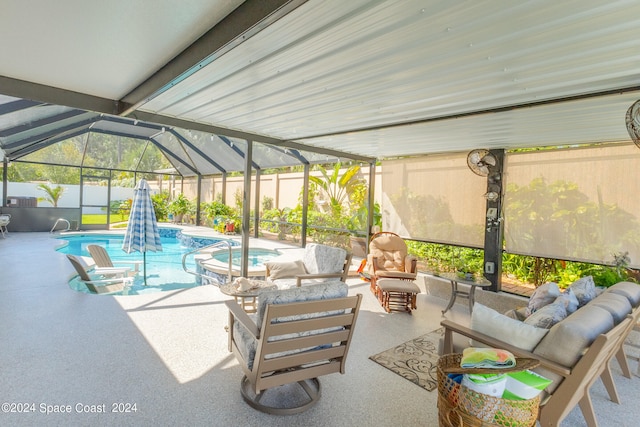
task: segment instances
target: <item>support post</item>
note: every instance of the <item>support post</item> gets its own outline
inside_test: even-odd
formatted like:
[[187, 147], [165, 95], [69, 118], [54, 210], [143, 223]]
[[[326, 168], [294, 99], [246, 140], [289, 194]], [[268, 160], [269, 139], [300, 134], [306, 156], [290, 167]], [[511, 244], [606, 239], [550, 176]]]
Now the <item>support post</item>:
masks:
[[305, 163], [304, 166], [303, 191], [302, 217], [301, 232], [301, 247], [306, 247], [306, 243], [308, 215], [308, 208], [309, 186], [309, 179], [310, 167], [309, 163]]
[[256, 172], [255, 185], [255, 196], [254, 219], [254, 232], [253, 237], [258, 239], [259, 235], [260, 208], [260, 184], [261, 170], [257, 168]]
[[198, 173], [197, 178], [197, 186], [196, 207], [196, 218], [195, 222], [196, 226], [202, 225], [201, 224], [201, 197], [202, 189], [201, 191], [202, 181], [202, 175]]
[[503, 223], [502, 218], [502, 197], [503, 193], [502, 180], [504, 161], [504, 150], [500, 149], [489, 150], [496, 159], [496, 166], [491, 168], [487, 181], [487, 191], [485, 229], [484, 258], [484, 275], [491, 283], [489, 290], [496, 292], [501, 291], [502, 261]]
[[251, 189], [252, 156], [253, 148], [253, 141], [247, 140], [247, 149], [245, 154], [244, 177], [243, 205], [242, 212], [242, 232], [241, 267], [241, 273], [242, 277], [248, 277], [248, 262], [250, 231], [250, 211]]

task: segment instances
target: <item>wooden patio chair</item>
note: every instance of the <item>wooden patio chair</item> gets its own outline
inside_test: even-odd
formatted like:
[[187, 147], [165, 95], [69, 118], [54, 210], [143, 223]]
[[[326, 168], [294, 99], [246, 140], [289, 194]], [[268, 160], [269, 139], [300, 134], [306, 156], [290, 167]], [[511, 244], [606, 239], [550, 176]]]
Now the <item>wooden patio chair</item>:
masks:
[[404, 240], [395, 233], [391, 232], [378, 232], [371, 237], [369, 245], [369, 254], [367, 258], [367, 263], [369, 270], [371, 291], [382, 301], [382, 296], [376, 280], [383, 279], [394, 279], [399, 280], [414, 281], [417, 276], [417, 259], [413, 256], [408, 254], [408, 249]]
[[226, 301], [229, 312], [229, 349], [236, 356], [244, 373], [241, 383], [241, 393], [245, 401], [254, 408], [266, 413], [282, 415], [302, 412], [316, 403], [320, 396], [320, 384], [317, 377], [338, 372], [344, 374], [346, 360], [360, 306], [362, 295], [347, 297], [347, 284], [337, 281], [322, 284], [292, 288], [284, 290], [265, 291], [260, 294], [257, 313], [249, 315], [234, 301]]
[[119, 260], [114, 263], [105, 248], [99, 245], [91, 244], [86, 246], [97, 267], [102, 268], [119, 268], [132, 270], [130, 267], [119, 267], [120, 264], [127, 265], [131, 265], [134, 269], [133, 273], [136, 274], [139, 272], [139, 267], [144, 263], [140, 260]]
[[128, 277], [127, 270], [117, 269], [118, 268], [97, 270], [101, 273], [96, 273], [97, 277], [92, 277], [88, 271], [84, 263], [77, 257], [67, 253], [67, 257], [78, 274], [81, 281], [86, 285], [90, 292], [98, 294], [103, 294], [114, 293], [123, 291], [126, 286], [130, 286], [134, 282], [132, 278]]
[[285, 289], [296, 286], [321, 283], [327, 279], [338, 279], [346, 283], [351, 263], [352, 255], [342, 248], [319, 244], [311, 243], [305, 247], [301, 260], [292, 260], [283, 261], [273, 260], [265, 263], [267, 281], [275, 284], [280, 289]]

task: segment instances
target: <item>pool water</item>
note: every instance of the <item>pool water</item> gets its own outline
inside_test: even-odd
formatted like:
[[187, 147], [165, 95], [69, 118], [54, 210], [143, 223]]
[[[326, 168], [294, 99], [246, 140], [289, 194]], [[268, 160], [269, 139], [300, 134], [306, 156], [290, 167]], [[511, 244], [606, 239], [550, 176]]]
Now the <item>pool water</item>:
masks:
[[[280, 255], [280, 252], [270, 249], [250, 248], [248, 256], [248, 267], [257, 267]], [[229, 251], [223, 248], [219, 253], [212, 255], [212, 258], [224, 264], [228, 265]], [[232, 249], [232, 265], [237, 268], [239, 268], [241, 263], [241, 252], [240, 248]]]
[[[147, 285], [144, 285], [143, 269], [140, 265], [140, 272], [134, 279], [133, 285], [123, 291], [123, 295], [132, 295], [171, 290], [194, 287], [198, 285], [194, 275], [186, 273], [182, 267], [182, 255], [196, 248], [212, 244], [226, 239], [202, 238], [194, 239], [190, 238], [184, 239], [177, 233], [161, 233], [162, 252], [146, 252], [146, 269]], [[62, 253], [90, 257], [87, 247], [90, 243], [102, 246], [106, 249], [115, 265], [120, 261], [143, 260], [143, 254], [138, 252], [127, 253], [122, 250], [123, 235], [91, 234], [82, 234], [59, 237], [68, 244], [56, 250]], [[71, 288], [77, 291], [89, 293], [85, 285], [76, 277], [69, 283]], [[192, 257], [188, 257], [186, 265], [189, 270], [195, 271], [196, 267]], [[188, 246], [183, 243], [185, 242], [193, 246]]]

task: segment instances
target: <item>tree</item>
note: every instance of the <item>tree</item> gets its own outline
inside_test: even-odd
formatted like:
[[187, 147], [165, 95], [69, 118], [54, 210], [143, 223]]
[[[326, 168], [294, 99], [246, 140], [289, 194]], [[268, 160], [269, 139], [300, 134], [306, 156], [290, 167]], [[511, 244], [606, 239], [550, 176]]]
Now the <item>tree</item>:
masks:
[[[329, 174], [325, 168], [319, 168], [323, 178], [312, 176], [309, 177], [310, 181], [317, 186], [320, 191], [328, 198], [330, 213], [335, 217], [340, 217], [343, 212], [343, 207], [346, 202], [353, 202], [352, 197], [362, 194], [361, 187], [366, 187], [366, 182], [357, 176], [360, 170], [360, 166], [356, 165], [350, 167], [340, 176], [341, 167], [341, 163], [336, 163], [333, 168], [332, 172]], [[359, 209], [358, 205], [355, 210]]]
[[39, 184], [36, 188], [43, 191], [46, 193], [46, 197], [38, 198], [38, 201], [45, 201], [50, 203], [54, 207], [58, 207], [58, 202], [65, 190], [64, 188], [60, 186], [52, 187], [47, 184]]

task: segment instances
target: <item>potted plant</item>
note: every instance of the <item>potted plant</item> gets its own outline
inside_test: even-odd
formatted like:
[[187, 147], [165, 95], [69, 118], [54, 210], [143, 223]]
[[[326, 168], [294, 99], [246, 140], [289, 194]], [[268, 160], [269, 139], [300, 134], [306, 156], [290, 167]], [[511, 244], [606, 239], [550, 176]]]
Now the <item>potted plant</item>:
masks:
[[184, 196], [181, 192], [174, 200], [169, 203], [168, 211], [174, 216], [174, 222], [181, 223], [185, 214], [189, 213], [191, 206], [191, 202]]

